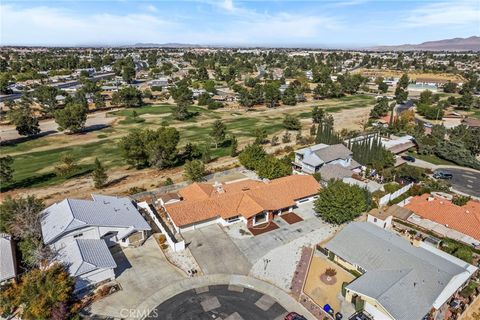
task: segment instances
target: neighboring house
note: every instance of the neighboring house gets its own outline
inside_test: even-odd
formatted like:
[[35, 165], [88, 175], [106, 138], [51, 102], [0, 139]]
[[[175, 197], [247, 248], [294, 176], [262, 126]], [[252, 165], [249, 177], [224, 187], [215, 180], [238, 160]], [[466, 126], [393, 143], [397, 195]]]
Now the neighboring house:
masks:
[[14, 242], [10, 236], [6, 234], [0, 234], [0, 284], [4, 284], [3, 283], [13, 279], [17, 276], [17, 268], [15, 250]]
[[375, 181], [366, 179], [364, 180], [359, 180], [355, 178], [351, 177], [347, 177], [342, 179], [343, 182], [352, 185], [356, 185], [362, 188], [362, 189], [366, 189], [371, 193], [381, 190], [383, 191], [383, 185]]
[[422, 92], [426, 90], [428, 90], [435, 93], [438, 91], [438, 88], [436, 84], [432, 83], [420, 83], [416, 82], [418, 83], [413, 83], [408, 85], [407, 90], [407, 91]]
[[162, 77], [160, 78], [148, 81], [148, 85], [151, 87], [157, 87], [168, 88], [169, 86], [169, 79], [165, 77]]
[[480, 126], [480, 119], [473, 118], [469, 117], [466, 118], [462, 120], [462, 124], [463, 124], [470, 128], [479, 128]]
[[215, 95], [211, 98], [216, 101], [220, 101], [233, 102], [237, 100], [238, 96], [235, 92], [227, 88], [218, 88], [216, 91], [216, 95]]
[[412, 213], [406, 220], [421, 227], [432, 231], [440, 235], [460, 241], [469, 245], [480, 246], [480, 201], [471, 200], [463, 206], [459, 206], [454, 204], [449, 200], [438, 195], [423, 194], [423, 195], [411, 198], [404, 207]]
[[193, 88], [192, 90], [191, 88], [193, 98], [197, 98], [204, 93], [208, 92], [204, 89], [197, 89]]
[[41, 223], [43, 242], [50, 247], [53, 251], [58, 253], [57, 259], [68, 266], [69, 272], [77, 278], [76, 291], [100, 282], [113, 279], [116, 266], [108, 247], [118, 244], [122, 246], [139, 245], [146, 239], [151, 229], [130, 199], [125, 197], [119, 198], [112, 196], [92, 195], [93, 200], [66, 199], [49, 207], [44, 210]]
[[249, 227], [265, 223], [284, 213], [292, 210], [297, 204], [315, 199], [320, 187], [319, 183], [311, 176], [303, 175], [293, 175], [269, 181], [245, 180], [229, 183], [217, 183], [213, 185], [205, 183], [194, 183], [178, 191], [179, 196], [166, 196], [161, 198], [160, 202], [165, 210], [176, 232], [181, 232], [196, 229], [210, 224], [219, 223], [225, 225], [239, 221], [243, 221]]
[[416, 146], [415, 142], [414, 137], [413, 137], [409, 135], [405, 135], [400, 137], [392, 136], [389, 138], [381, 138], [381, 143], [385, 149], [386, 149], [396, 155], [407, 151]]
[[347, 301], [355, 301], [357, 306], [363, 305], [363, 310], [377, 320], [393, 319], [398, 320], [419, 320], [428, 315], [435, 316], [449, 306], [447, 304], [451, 297], [464, 287], [478, 268], [422, 242], [415, 246], [405, 239], [398, 235], [367, 222], [355, 222], [349, 224], [325, 245], [325, 252], [336, 262], [347, 269], [354, 270], [363, 274], [345, 287], [345, 296]]
[[[293, 169], [298, 172], [302, 172], [308, 174], [313, 174], [319, 172], [322, 166], [329, 164], [330, 165], [338, 165], [344, 169], [351, 170], [360, 167], [359, 163], [352, 159], [353, 153], [347, 147], [342, 144], [329, 145], [323, 144], [318, 144], [313, 146], [297, 150], [295, 153], [295, 159], [293, 163]], [[339, 171], [339, 178], [344, 178], [346, 171], [340, 168], [336, 171]]]

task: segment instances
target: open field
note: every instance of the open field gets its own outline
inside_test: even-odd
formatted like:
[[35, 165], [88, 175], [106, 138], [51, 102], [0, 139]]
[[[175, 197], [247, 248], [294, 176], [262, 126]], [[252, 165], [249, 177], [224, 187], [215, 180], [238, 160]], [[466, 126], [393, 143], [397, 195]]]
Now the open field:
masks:
[[354, 71], [355, 73], [359, 73], [365, 76], [373, 76], [377, 77], [380, 76], [385, 78], [390, 77], [398, 78], [402, 76], [402, 74], [406, 72], [411, 80], [428, 82], [429, 80], [438, 81], [450, 81], [458, 83], [462, 83], [466, 81], [459, 75], [448, 73], [435, 73], [429, 72], [407, 71], [391, 70], [369, 69], [360, 68]]
[[[124, 171], [128, 169], [117, 145], [120, 138], [125, 135], [133, 128], [146, 128], [155, 129], [165, 125], [169, 125], [178, 129], [181, 135], [180, 147], [188, 142], [200, 144], [209, 144], [211, 125], [216, 119], [220, 119], [226, 124], [228, 132], [237, 136], [240, 145], [244, 145], [253, 139], [255, 128], [265, 128], [269, 135], [280, 134], [284, 131], [282, 123], [285, 114], [295, 114], [301, 118], [303, 127], [306, 135], [311, 124], [311, 105], [318, 105], [334, 116], [337, 128], [360, 129], [374, 103], [374, 98], [366, 96], [352, 96], [338, 99], [331, 99], [306, 103], [292, 107], [282, 106], [274, 109], [260, 108], [251, 111], [209, 110], [203, 107], [193, 106], [189, 109], [197, 115], [187, 121], [174, 120], [172, 115], [173, 105], [150, 105], [135, 109], [125, 109], [111, 112], [106, 116], [118, 118], [111, 126], [100, 130], [77, 135], [69, 135], [61, 134], [43, 137], [8, 146], [1, 146], [2, 155], [11, 155], [14, 159], [14, 182], [9, 185], [2, 186], [5, 191], [12, 191], [30, 188], [43, 188], [65, 183], [69, 183], [91, 172], [95, 156], [109, 169], [109, 176], [116, 176], [115, 171]], [[78, 165], [78, 169], [72, 176], [65, 178], [56, 176], [54, 172], [55, 165], [64, 154], [69, 154], [75, 159]], [[224, 146], [217, 149], [211, 147], [212, 159], [229, 156], [229, 146]]]

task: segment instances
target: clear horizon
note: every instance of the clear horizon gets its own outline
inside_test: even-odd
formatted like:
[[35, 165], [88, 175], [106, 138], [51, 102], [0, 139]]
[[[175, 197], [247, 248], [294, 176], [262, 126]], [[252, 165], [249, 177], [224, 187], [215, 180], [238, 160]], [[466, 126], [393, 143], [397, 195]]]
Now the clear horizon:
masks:
[[480, 34], [480, 2], [468, 0], [456, 1], [388, 1], [366, 0], [322, 1], [239, 1], [225, 0], [157, 1], [106, 0], [73, 1], [65, 0], [43, 1], [20, 1], [4, 0], [0, 6], [1, 28], [1, 46], [123, 46], [144, 43], [164, 44], [168, 43], [191, 44], [209, 46], [260, 47], [301, 47], [342, 49], [386, 45], [418, 44], [423, 42], [461, 37], [466, 38]]

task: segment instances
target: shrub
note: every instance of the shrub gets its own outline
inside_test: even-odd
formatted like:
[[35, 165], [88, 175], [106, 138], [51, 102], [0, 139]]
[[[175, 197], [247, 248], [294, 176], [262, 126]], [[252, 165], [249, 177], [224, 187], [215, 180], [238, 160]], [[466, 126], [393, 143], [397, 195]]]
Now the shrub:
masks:
[[145, 192], [146, 190], [146, 189], [142, 187], [138, 187], [134, 186], [136, 187], [132, 187], [126, 192], [130, 195], [133, 195], [138, 193]]
[[168, 176], [164, 182], [163, 181], [163, 186], [167, 186], [172, 185], [174, 184], [173, 180], [169, 177]]
[[457, 195], [453, 197], [452, 202], [454, 204], [458, 206], [463, 206], [467, 204], [470, 200], [471, 198], [472, 197], [468, 196]]
[[330, 277], [332, 277], [336, 275], [337, 273], [337, 271], [333, 268], [327, 268], [325, 272], [325, 276], [326, 275]]

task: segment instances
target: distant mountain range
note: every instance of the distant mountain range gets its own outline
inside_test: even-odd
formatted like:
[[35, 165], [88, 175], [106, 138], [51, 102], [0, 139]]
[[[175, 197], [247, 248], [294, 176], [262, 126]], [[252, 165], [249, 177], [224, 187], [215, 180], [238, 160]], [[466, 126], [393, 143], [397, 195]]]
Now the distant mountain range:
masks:
[[410, 44], [387, 46], [379, 46], [366, 48], [370, 50], [387, 51], [480, 51], [480, 37], [476, 36], [466, 38], [457, 38], [433, 41], [424, 42], [420, 44]]
[[[361, 48], [353, 46], [347, 46], [343, 49], [359, 49], [381, 51], [480, 51], [480, 36], [472, 36], [467, 38], [457, 38], [424, 42], [420, 44], [387, 45]], [[123, 46], [121, 47], [134, 48], [220, 48], [224, 47], [235, 48], [241, 48], [245, 46], [225, 45], [209, 45], [180, 43], [165, 43], [161, 44], [155, 43], [135, 43], [137, 44]], [[289, 48], [289, 46], [257, 46], [247, 46], [245, 47], [260, 48], [276, 47], [279, 48]], [[307, 45], [303, 48], [328, 48], [333, 49], [337, 47], [333, 46], [309, 46]], [[300, 48], [303, 46], [292, 46], [295, 47]]]
[[198, 44], [194, 44], [174, 43], [167, 43], [163, 44], [149, 43], [136, 43], [136, 44], [126, 47], [146, 48], [191, 48], [206, 47]]

